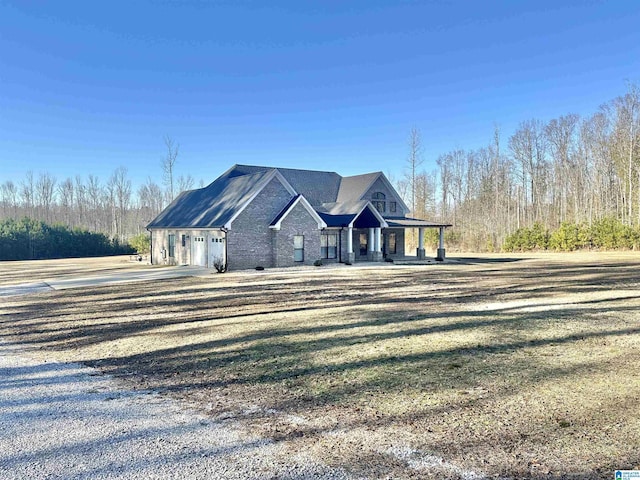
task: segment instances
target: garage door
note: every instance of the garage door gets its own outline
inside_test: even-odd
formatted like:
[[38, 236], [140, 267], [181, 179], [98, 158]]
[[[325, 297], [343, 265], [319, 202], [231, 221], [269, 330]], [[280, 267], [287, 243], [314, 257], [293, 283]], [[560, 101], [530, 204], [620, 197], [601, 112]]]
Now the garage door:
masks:
[[221, 261], [224, 265], [224, 258], [225, 254], [224, 241], [225, 239], [221, 237], [212, 237], [210, 240], [209, 252], [210, 256], [210, 261], [209, 266], [213, 267], [215, 263], [220, 263]]
[[192, 248], [192, 264], [200, 266], [207, 266], [206, 245], [205, 237], [197, 236], [193, 237]]

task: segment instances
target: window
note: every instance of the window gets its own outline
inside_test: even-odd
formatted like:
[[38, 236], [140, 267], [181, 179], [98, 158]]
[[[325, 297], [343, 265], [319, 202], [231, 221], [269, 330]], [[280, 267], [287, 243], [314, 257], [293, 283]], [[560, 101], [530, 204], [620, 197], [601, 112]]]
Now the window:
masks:
[[381, 213], [384, 213], [385, 211], [385, 202], [383, 201], [373, 201], [372, 203], [375, 208]]
[[337, 234], [321, 234], [321, 258], [326, 259], [333, 259], [337, 258]]
[[296, 235], [293, 237], [294, 249], [294, 262], [304, 262], [304, 236], [300, 235]]
[[396, 213], [397, 209], [397, 202], [393, 201], [389, 202], [389, 211], [392, 213]]
[[169, 246], [168, 251], [169, 249], [168, 256], [171, 258], [175, 257], [175, 234], [169, 234], [168, 237], [168, 242]]
[[375, 192], [372, 196], [372, 203], [375, 208], [381, 213], [384, 213], [386, 209], [386, 201], [385, 203], [386, 196], [384, 193], [380, 192]]
[[367, 253], [368, 235], [365, 233], [360, 233], [359, 236], [359, 242], [360, 256], [366, 256], [368, 252]]
[[183, 234], [181, 237], [181, 241], [182, 247], [185, 247], [186, 245], [186, 235]]
[[387, 240], [388, 250], [388, 254], [396, 254], [397, 251], [396, 246], [396, 233], [388, 233]]

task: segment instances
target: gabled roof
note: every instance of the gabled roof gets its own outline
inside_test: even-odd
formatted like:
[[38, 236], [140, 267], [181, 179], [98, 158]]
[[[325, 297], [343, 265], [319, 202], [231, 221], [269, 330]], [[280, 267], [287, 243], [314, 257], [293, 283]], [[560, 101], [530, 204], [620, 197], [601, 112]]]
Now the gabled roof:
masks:
[[[382, 181], [390, 191], [395, 191], [395, 189], [382, 172], [375, 172], [355, 176], [343, 177], [340, 186], [336, 202], [345, 202], [358, 200], [362, 198], [378, 179]], [[398, 194], [397, 200], [405, 213], [411, 211]]]
[[268, 183], [274, 178], [278, 178], [291, 193], [295, 193], [292, 188], [280, 174], [275, 169], [259, 171], [246, 175], [232, 176], [228, 171], [211, 184], [204, 188], [183, 192], [149, 224], [147, 228], [229, 228], [230, 224]]
[[382, 175], [382, 172], [376, 172], [359, 175], [346, 177], [342, 178], [339, 191], [335, 201], [340, 202], [356, 201], [361, 199], [362, 197], [373, 184]]
[[[297, 193], [302, 194], [311, 205], [316, 207], [328, 202], [335, 202], [338, 195], [342, 176], [334, 172], [330, 172], [306, 170], [283, 168], [276, 168], [295, 190]], [[236, 165], [228, 172], [233, 175], [254, 173], [271, 169], [271, 167], [240, 165]]]
[[304, 197], [300, 193], [291, 199], [291, 200], [275, 218], [268, 227], [277, 230], [281, 229], [281, 223], [298, 204], [301, 204], [314, 219], [318, 224], [318, 229], [326, 228], [328, 226], [324, 221]]
[[[381, 171], [377, 172], [347, 177], [342, 177], [334, 172], [328, 172], [244, 165], [234, 165], [211, 184], [204, 188], [183, 192], [149, 224], [146, 228], [230, 228], [233, 221], [253, 200], [271, 180], [276, 179], [286, 188], [293, 198], [272, 223], [271, 228], [278, 228], [281, 221], [300, 202], [318, 222], [319, 228], [330, 226], [336, 227], [357, 226], [385, 226], [389, 225], [370, 202], [362, 198], [377, 180], [381, 179], [390, 191], [396, 191]], [[406, 214], [408, 209], [402, 200], [398, 198]], [[399, 219], [394, 219], [396, 226], [401, 226]], [[420, 221], [422, 226], [429, 222]], [[410, 222], [403, 225], [408, 227]]]
[[357, 200], [359, 201], [337, 202], [325, 204], [317, 210], [318, 212], [327, 225], [331, 227], [343, 227], [354, 226], [354, 222], [367, 210], [372, 218], [382, 227], [388, 226], [385, 220], [369, 201], [365, 200]]

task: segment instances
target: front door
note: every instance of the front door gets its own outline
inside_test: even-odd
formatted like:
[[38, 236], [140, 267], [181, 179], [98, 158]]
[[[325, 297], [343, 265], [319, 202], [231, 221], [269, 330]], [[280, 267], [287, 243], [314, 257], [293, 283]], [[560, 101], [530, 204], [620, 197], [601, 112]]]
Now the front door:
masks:
[[366, 233], [360, 233], [359, 236], [359, 252], [360, 256], [367, 256], [368, 252], [368, 234]]

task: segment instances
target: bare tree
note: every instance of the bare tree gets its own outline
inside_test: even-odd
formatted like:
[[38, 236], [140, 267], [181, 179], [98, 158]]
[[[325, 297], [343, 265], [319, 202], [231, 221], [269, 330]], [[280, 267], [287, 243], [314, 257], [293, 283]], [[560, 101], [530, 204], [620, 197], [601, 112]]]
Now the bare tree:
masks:
[[31, 218], [35, 218], [35, 212], [34, 208], [35, 204], [35, 183], [34, 176], [32, 171], [28, 171], [25, 176], [25, 178], [22, 182], [20, 188], [20, 193], [25, 211], [26, 215]]
[[[579, 115], [571, 114], [549, 121], [544, 130], [551, 148], [554, 170], [552, 186], [553, 203], [561, 223], [570, 216], [574, 218], [579, 212], [579, 205], [581, 182], [581, 173], [576, 161], [577, 147], [575, 138], [579, 121]], [[569, 199], [573, 200], [572, 212], [569, 212]]]
[[449, 155], [440, 155], [437, 160], [437, 164], [439, 169], [440, 191], [440, 207], [441, 213], [440, 217], [441, 221], [445, 221], [449, 218], [450, 210], [451, 173], [450, 170]]
[[[619, 174], [625, 185], [622, 195], [625, 207], [625, 221], [629, 224], [633, 223], [634, 195], [634, 186], [640, 181], [638, 176], [640, 157], [640, 89], [634, 85], [629, 85], [628, 91], [624, 96], [616, 98], [612, 103], [615, 119], [612, 135], [612, 153], [615, 158]], [[640, 208], [638, 214], [640, 223]]]
[[51, 209], [54, 199], [56, 179], [47, 172], [40, 173], [36, 184], [36, 193], [37, 203], [40, 210], [40, 218], [47, 222], [51, 222]]
[[17, 217], [18, 195], [18, 187], [11, 181], [7, 181], [2, 184], [1, 189], [2, 200], [4, 213], [5, 217], [15, 218]]
[[[546, 155], [546, 144], [543, 125], [540, 121], [535, 119], [521, 123], [517, 131], [509, 138], [509, 147], [514, 157], [521, 166], [520, 173], [523, 195], [525, 202], [523, 206], [523, 217], [531, 222], [542, 220], [543, 214], [542, 206], [546, 189], [547, 172]], [[531, 209], [526, 208], [530, 199]]]
[[121, 165], [114, 172], [110, 178], [107, 187], [109, 193], [109, 197], [113, 214], [114, 232], [114, 236], [116, 236], [122, 241], [126, 240], [125, 228], [128, 210], [130, 206], [131, 194], [131, 182], [127, 177], [127, 169]]
[[94, 231], [105, 231], [107, 228], [107, 224], [104, 220], [104, 214], [102, 206], [105, 194], [98, 178], [93, 175], [89, 175], [87, 181], [86, 188], [87, 200], [88, 198], [87, 207], [89, 214], [89, 218], [93, 218], [92, 227]]
[[81, 226], [86, 228], [85, 219], [86, 213], [88, 206], [88, 202], [86, 188], [81, 177], [78, 174], [75, 178], [75, 209], [76, 221], [77, 225]]
[[177, 193], [180, 193], [184, 191], [190, 190], [192, 189], [194, 184], [194, 180], [192, 176], [190, 175], [185, 176], [181, 175], [177, 180]]
[[75, 192], [73, 179], [68, 178], [58, 185], [58, 194], [62, 219], [62, 220], [66, 225], [73, 226], [74, 221], [73, 216]]
[[405, 178], [406, 178], [411, 196], [411, 203], [412, 215], [415, 215], [416, 209], [416, 192], [417, 184], [416, 180], [419, 173], [419, 168], [423, 162], [423, 150], [420, 131], [415, 127], [413, 127], [410, 132], [409, 139], [409, 152], [406, 164]]
[[179, 151], [179, 145], [174, 142], [172, 138], [167, 135], [164, 138], [164, 142], [167, 149], [166, 154], [161, 163], [163, 172], [163, 177], [167, 193], [167, 203], [172, 202], [175, 197], [174, 186], [174, 179], [175, 167]]
[[162, 190], [159, 185], [154, 182], [151, 178], [148, 178], [146, 183], [141, 186], [138, 191], [138, 202], [141, 213], [141, 222], [145, 225], [149, 223], [153, 218], [159, 214], [162, 209], [163, 200], [162, 199]]

